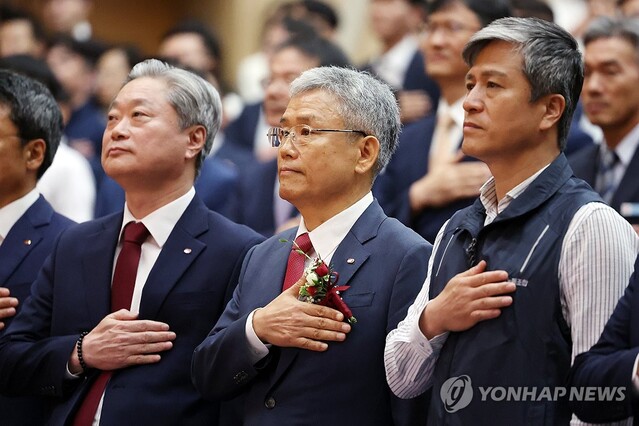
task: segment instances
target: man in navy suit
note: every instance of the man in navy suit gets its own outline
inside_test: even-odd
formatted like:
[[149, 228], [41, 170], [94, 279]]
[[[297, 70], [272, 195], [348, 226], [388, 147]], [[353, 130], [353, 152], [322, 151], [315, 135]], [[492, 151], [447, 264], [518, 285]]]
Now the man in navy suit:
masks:
[[[601, 127], [604, 139], [602, 145], [591, 145], [573, 154], [569, 159], [575, 175], [585, 180], [617, 211], [624, 213], [621, 207], [623, 203], [639, 203], [639, 24], [635, 19], [602, 17], [593, 22], [584, 34], [585, 54], [584, 52], [585, 74], [582, 96], [585, 113], [592, 123]], [[614, 155], [614, 163], [611, 167], [611, 182], [606, 182], [607, 169], [604, 161], [605, 155]]]
[[620, 420], [634, 415], [636, 425], [639, 419], [639, 400], [636, 395], [639, 388], [639, 372], [638, 368], [639, 352], [639, 257], [637, 257], [629, 284], [606, 325], [598, 342], [588, 351], [578, 355], [571, 370], [570, 385], [576, 387], [607, 387], [615, 390], [610, 400], [584, 401], [571, 400], [571, 407], [581, 420], [598, 423]]
[[[39, 193], [36, 188], [37, 181], [51, 165], [62, 134], [62, 117], [54, 98], [44, 86], [26, 77], [2, 69], [0, 73], [0, 336], [3, 334], [29, 294], [29, 290], [47, 256], [51, 251], [58, 234], [72, 224], [71, 220], [54, 212], [53, 208]], [[0, 416], [3, 425], [42, 425], [43, 402], [35, 398], [18, 398], [0, 397]], [[37, 104], [37, 111], [32, 107]]]
[[[300, 227], [272, 237], [250, 251], [244, 263], [238, 287], [215, 328], [194, 353], [192, 375], [196, 388], [209, 399], [238, 397], [234, 402], [236, 418], [228, 411], [222, 424], [267, 425], [349, 424], [376, 425], [413, 425], [422, 423], [426, 404], [422, 399], [401, 401], [393, 397], [384, 379], [383, 350], [386, 333], [395, 326], [415, 296], [425, 276], [431, 246], [412, 231], [385, 215], [371, 194], [372, 182], [392, 154], [400, 128], [399, 111], [390, 88], [367, 74], [338, 67], [321, 67], [306, 71], [292, 83], [290, 101], [278, 127], [270, 130], [272, 144], [278, 147], [278, 172], [281, 196], [293, 203], [303, 216]], [[339, 274], [338, 285], [350, 286], [340, 294], [358, 321], [352, 326], [346, 323], [344, 312], [298, 300], [302, 270], [295, 276], [286, 262], [299, 255], [292, 245], [293, 239], [308, 241], [306, 267], [313, 258], [320, 258]], [[283, 291], [283, 282], [295, 285]]]
[[[245, 252], [263, 238], [247, 228], [233, 223], [206, 208], [193, 189], [195, 177], [220, 125], [221, 103], [218, 94], [208, 82], [187, 71], [171, 67], [157, 60], [149, 60], [135, 66], [111, 107], [103, 140], [102, 161], [105, 171], [126, 190], [125, 211], [73, 227], [62, 233], [31, 290], [31, 296], [0, 341], [0, 391], [10, 394], [34, 394], [47, 397], [51, 410], [49, 424], [91, 424], [95, 421], [102, 425], [213, 424], [217, 421], [218, 404], [202, 401], [190, 382], [189, 365], [192, 352], [214, 324], [232, 293]], [[123, 261], [131, 261], [131, 242], [127, 229], [131, 226], [145, 231], [138, 243], [138, 259], [127, 268]], [[119, 304], [112, 303], [110, 298], [122, 298], [122, 281], [128, 282], [130, 294]], [[86, 409], [90, 400], [96, 404], [92, 410]], [[115, 310], [112, 305], [130, 307]], [[129, 271], [122, 277], [121, 266]]]

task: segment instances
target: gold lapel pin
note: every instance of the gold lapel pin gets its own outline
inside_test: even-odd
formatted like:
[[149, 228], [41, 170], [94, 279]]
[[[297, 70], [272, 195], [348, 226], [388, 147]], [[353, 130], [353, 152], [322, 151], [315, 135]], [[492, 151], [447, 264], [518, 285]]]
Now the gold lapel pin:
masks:
[[347, 263], [350, 264], [351, 264], [355, 263], [355, 259], [353, 258], [349, 258], [348, 260], [347, 258]]
[[186, 254], [190, 254], [192, 251], [192, 249], [190, 248], [186, 248], [182, 251]]
[[28, 239], [27, 239], [22, 242], [26, 245], [27, 245], [27, 246], [32, 244], [32, 240]]

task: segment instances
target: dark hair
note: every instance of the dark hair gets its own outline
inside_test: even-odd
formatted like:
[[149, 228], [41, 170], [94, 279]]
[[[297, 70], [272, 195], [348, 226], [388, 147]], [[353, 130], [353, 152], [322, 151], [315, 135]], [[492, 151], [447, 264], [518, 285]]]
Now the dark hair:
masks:
[[296, 36], [285, 41], [275, 48], [275, 53], [287, 48], [292, 48], [296, 49], [306, 56], [312, 58], [316, 58], [319, 62], [318, 66], [350, 67], [351, 65], [347, 56], [339, 46], [321, 37], [312, 37]]
[[36, 139], [44, 139], [46, 148], [43, 162], [37, 172], [38, 180], [49, 167], [52, 162], [60, 142], [63, 127], [62, 116], [57, 104], [49, 90], [41, 83], [26, 76], [7, 70], [0, 70], [0, 104], [8, 108], [10, 112], [9, 116], [11, 121], [17, 128], [23, 147], [29, 141]]
[[554, 22], [554, 14], [552, 8], [545, 2], [541, 0], [511, 0], [511, 4], [515, 16], [520, 17], [535, 17], [546, 20], [550, 22]]
[[458, 3], [462, 4], [476, 14], [482, 26], [485, 26], [497, 19], [512, 16], [512, 10], [508, 0], [432, 0], [428, 2], [427, 11], [430, 14], [454, 3]]
[[70, 36], [65, 34], [56, 34], [51, 40], [49, 44], [49, 48], [60, 46], [64, 47], [81, 56], [90, 67], [94, 68], [101, 55], [106, 50], [106, 45], [98, 40], [92, 39], [81, 41], [77, 40]]
[[337, 14], [333, 8], [327, 4], [323, 2], [316, 0], [302, 0], [301, 3], [304, 8], [305, 8], [307, 13], [318, 17], [327, 23], [332, 29], [336, 29], [339, 24], [339, 19]]
[[187, 19], [170, 28], [161, 38], [162, 41], [176, 35], [193, 33], [200, 36], [206, 49], [210, 56], [219, 62], [221, 59], [221, 43], [211, 27], [196, 19]]
[[19, 20], [26, 20], [31, 26], [33, 34], [36, 40], [43, 42], [47, 39], [41, 22], [28, 12], [22, 9], [12, 8], [8, 6], [0, 6], [0, 23], [2, 23]]
[[55, 100], [59, 103], [65, 103], [69, 101], [69, 96], [57, 79], [45, 61], [40, 59], [37, 59], [29, 55], [21, 54], [0, 58], [0, 68], [10, 70], [25, 75], [42, 83], [49, 89]]

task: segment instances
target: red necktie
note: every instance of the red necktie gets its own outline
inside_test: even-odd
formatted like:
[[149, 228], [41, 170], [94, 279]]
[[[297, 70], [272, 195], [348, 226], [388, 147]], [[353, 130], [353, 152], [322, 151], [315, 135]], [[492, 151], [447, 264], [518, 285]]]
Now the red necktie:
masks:
[[[124, 227], [122, 248], [118, 256], [114, 273], [111, 291], [111, 311], [114, 312], [121, 309], [130, 309], [131, 301], [133, 293], [141, 251], [141, 246], [150, 234], [147, 228], [140, 222], [130, 222]], [[74, 418], [73, 426], [91, 426], [93, 422], [101, 398], [113, 371], [103, 371], [92, 384]]]
[[283, 291], [288, 289], [299, 280], [303, 273], [306, 256], [298, 252], [300, 250], [307, 254], [313, 249], [308, 233], [303, 233], [296, 238], [289, 256], [287, 266], [283, 287]]

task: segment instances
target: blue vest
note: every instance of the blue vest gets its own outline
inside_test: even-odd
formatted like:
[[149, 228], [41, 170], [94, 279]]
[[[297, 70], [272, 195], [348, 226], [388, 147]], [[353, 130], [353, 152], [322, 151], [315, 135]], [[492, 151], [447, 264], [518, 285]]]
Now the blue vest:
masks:
[[[562, 153], [491, 224], [484, 226], [485, 210], [479, 199], [470, 207], [456, 213], [449, 222], [434, 258], [430, 291], [431, 299], [440, 293], [451, 278], [483, 259], [487, 262], [487, 270], [505, 270], [517, 285], [511, 306], [502, 310], [500, 317], [481, 322], [466, 331], [450, 333], [438, 359], [434, 374], [433, 391], [429, 413], [429, 424], [442, 425], [568, 424], [571, 414], [565, 397], [555, 402], [556, 387], [565, 386], [571, 359], [571, 342], [570, 331], [563, 317], [560, 300], [558, 267], [564, 235], [576, 211], [587, 203], [602, 200], [584, 181], [574, 177], [565, 157]], [[464, 386], [472, 388], [472, 400], [467, 392], [462, 399]], [[457, 381], [448, 379], [461, 376], [468, 376]]]

